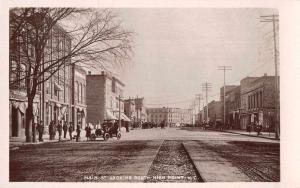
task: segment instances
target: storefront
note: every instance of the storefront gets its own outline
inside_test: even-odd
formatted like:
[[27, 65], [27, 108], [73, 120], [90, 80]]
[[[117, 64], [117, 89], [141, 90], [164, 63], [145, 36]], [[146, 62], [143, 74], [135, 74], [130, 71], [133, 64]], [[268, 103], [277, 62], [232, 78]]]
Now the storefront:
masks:
[[[10, 99], [9, 107], [10, 113], [10, 137], [18, 137], [25, 136], [25, 131], [26, 123], [25, 119], [26, 115], [26, 110], [28, 105], [27, 101], [25, 101], [14, 99]], [[39, 116], [39, 111], [38, 106], [39, 106], [37, 102], [36, 101], [33, 105], [33, 115], [34, 115], [33, 119], [33, 123], [37, 123]]]

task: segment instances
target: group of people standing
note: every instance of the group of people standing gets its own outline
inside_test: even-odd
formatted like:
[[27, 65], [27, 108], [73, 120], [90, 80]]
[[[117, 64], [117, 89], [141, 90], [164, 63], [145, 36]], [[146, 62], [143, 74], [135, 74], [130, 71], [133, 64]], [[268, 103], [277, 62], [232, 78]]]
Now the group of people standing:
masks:
[[[68, 123], [68, 122], [59, 121], [56, 123], [55, 121], [51, 121], [49, 125], [49, 139], [51, 140], [55, 140], [56, 135], [58, 132], [58, 137], [59, 141], [62, 141], [62, 135], [65, 140], [67, 137], [67, 133], [69, 133], [69, 136], [70, 140], [73, 140], [73, 135], [74, 127], [72, 122]], [[36, 128], [37, 131], [39, 135], [39, 142], [43, 142], [44, 125], [42, 120], [40, 123], [37, 123]], [[79, 141], [80, 137], [81, 128], [80, 123], [78, 123], [76, 131], [77, 133], [76, 137], [76, 141]]]

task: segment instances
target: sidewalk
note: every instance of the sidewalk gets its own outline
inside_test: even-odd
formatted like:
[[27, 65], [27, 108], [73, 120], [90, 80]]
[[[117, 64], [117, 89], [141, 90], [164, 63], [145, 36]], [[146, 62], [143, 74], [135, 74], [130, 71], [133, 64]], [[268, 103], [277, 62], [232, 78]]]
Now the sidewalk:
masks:
[[183, 145], [186, 151], [193, 162], [196, 168], [204, 182], [249, 182], [252, 180], [248, 176], [243, 173], [240, 169], [233, 165], [231, 161], [221, 156], [217, 153], [206, 148], [194, 141], [187, 141], [183, 143]]
[[[50, 140], [49, 134], [44, 134], [43, 137], [43, 142], [39, 142], [38, 139], [38, 134], [36, 137], [37, 142], [27, 143], [26, 140], [25, 135], [21, 137], [11, 137], [9, 140], [9, 149], [12, 150], [19, 149], [20, 146], [29, 145], [35, 145], [39, 144], [48, 143], [65, 142], [70, 141], [69, 134], [68, 132], [65, 139], [64, 137], [63, 139], [63, 133], [61, 141], [58, 140], [58, 132], [56, 132], [56, 135], [54, 140]], [[81, 129], [79, 142], [82, 142], [86, 141], [86, 131], [83, 129]], [[73, 131], [72, 135], [73, 137], [77, 135], [76, 131]], [[126, 131], [125, 131], [125, 128], [121, 130], [123, 136]], [[76, 138], [72, 140], [72, 142], [76, 142]]]
[[248, 132], [244, 130], [223, 130], [223, 132], [225, 132], [237, 134], [249, 136], [254, 137], [267, 138], [265, 139], [280, 140], [275, 138], [275, 133], [263, 132], [261, 132], [259, 136], [257, 136], [257, 132], [252, 131], [251, 133]]
[[[36, 136], [36, 142], [28, 143], [27, 144], [25, 136], [21, 137], [11, 137], [9, 140], [9, 149], [12, 150], [19, 149], [20, 146], [29, 145], [33, 145], [47, 143], [52, 143], [59, 142], [58, 137], [58, 134], [56, 134], [55, 140], [50, 140], [49, 134], [44, 134], [43, 137], [43, 142], [39, 142], [38, 140], [38, 136]], [[63, 134], [62, 136], [62, 140], [60, 142], [63, 142], [70, 141], [68, 133], [66, 138], [63, 138]], [[75, 131], [74, 133], [73, 131], [73, 135], [76, 135]]]

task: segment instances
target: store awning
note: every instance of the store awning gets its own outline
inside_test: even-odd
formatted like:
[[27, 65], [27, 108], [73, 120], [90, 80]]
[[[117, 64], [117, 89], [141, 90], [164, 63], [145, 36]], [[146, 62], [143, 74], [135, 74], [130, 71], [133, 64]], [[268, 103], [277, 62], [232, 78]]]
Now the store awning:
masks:
[[117, 120], [117, 119], [113, 114], [113, 113], [108, 110], [106, 110], [106, 120]]
[[123, 113], [121, 114], [124, 119], [122, 120], [127, 121], [131, 121], [130, 118], [129, 118]]
[[[120, 116], [121, 120], [127, 121], [131, 121], [130, 118], [128, 118], [125, 114], [121, 112], [121, 115]], [[116, 112], [115, 116], [116, 116], [118, 120], [119, 118], [119, 112]]]

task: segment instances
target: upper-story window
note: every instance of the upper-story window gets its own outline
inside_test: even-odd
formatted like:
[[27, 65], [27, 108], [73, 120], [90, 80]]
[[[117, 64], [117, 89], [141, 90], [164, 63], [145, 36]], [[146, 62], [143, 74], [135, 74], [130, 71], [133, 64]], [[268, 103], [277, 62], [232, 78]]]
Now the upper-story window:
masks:
[[111, 90], [114, 94], [116, 91], [116, 83], [114, 78], [112, 81], [112, 90]]
[[74, 87], [75, 93], [74, 92], [75, 100], [76, 101], [78, 101], [79, 97], [79, 85], [77, 81], [75, 83], [75, 89]]
[[79, 88], [79, 96], [78, 101], [81, 102], [82, 102], [82, 83], [80, 83]]

